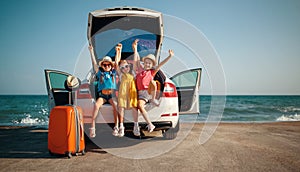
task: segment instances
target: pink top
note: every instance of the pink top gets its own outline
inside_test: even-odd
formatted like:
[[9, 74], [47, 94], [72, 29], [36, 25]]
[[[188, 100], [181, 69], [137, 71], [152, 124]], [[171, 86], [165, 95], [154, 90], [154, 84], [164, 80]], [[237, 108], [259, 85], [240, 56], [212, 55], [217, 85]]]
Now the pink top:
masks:
[[153, 81], [154, 75], [155, 70], [153, 69], [150, 70], [144, 70], [140, 72], [136, 75], [136, 81], [137, 89], [140, 90], [147, 90], [150, 82], [152, 79]]

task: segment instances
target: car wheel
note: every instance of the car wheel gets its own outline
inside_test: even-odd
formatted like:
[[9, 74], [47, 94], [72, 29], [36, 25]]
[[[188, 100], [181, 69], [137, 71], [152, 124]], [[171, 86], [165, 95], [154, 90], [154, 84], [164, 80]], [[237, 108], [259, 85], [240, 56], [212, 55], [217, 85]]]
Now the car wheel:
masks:
[[167, 130], [164, 131], [163, 134], [164, 139], [171, 140], [175, 139], [177, 137], [177, 133], [179, 130], [179, 120], [177, 124], [175, 127], [176, 128], [171, 128]]

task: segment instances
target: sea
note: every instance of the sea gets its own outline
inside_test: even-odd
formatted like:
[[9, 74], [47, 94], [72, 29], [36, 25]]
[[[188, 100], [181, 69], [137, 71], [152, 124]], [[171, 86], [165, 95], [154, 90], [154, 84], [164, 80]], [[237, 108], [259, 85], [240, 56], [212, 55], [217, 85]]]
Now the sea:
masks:
[[[220, 113], [219, 117], [219, 121], [223, 122], [242, 123], [265, 122], [288, 121], [300, 121], [300, 96], [290, 96], [292, 95], [284, 96], [283, 95], [277, 96], [245, 96], [239, 95], [237, 96], [224, 96], [224, 106], [220, 106], [221, 110], [217, 111]], [[49, 118], [48, 101], [47, 95], [0, 95], [0, 126], [29, 126], [48, 127]], [[179, 120], [186, 122], [207, 122], [211, 114], [211, 107], [214, 100], [214, 96], [201, 95], [199, 96], [200, 114], [181, 115]]]

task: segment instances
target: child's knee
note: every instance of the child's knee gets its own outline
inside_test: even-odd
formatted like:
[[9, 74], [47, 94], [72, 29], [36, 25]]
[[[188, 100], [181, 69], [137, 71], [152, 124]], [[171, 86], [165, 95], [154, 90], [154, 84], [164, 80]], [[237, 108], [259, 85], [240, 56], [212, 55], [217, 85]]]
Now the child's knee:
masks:
[[138, 109], [143, 109], [145, 104], [143, 103], [138, 103], [137, 107], [138, 105]]
[[95, 106], [95, 110], [99, 110], [99, 109], [101, 106], [101, 104], [96, 103]]

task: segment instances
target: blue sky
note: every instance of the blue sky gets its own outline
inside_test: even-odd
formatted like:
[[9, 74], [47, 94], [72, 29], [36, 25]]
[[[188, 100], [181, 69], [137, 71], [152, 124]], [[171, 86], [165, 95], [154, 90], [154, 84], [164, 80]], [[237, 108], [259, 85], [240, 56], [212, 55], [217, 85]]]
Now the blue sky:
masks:
[[[236, 0], [178, 1], [156, 0], [149, 1], [141, 0], [134, 1], [130, 0], [115, 1], [111, 0], [1, 0], [0, 5], [0, 32], [1, 36], [0, 43], [1, 53], [0, 57], [1, 67], [0, 77], [1, 81], [0, 94], [46, 94], [44, 74], [44, 69], [55, 69], [72, 73], [78, 56], [87, 42], [87, 17], [89, 12], [98, 9], [125, 5], [149, 8], [182, 19], [198, 28], [207, 38], [217, 51], [225, 74], [228, 94], [300, 94], [300, 0]], [[206, 80], [202, 81], [204, 89], [203, 94], [209, 94], [209, 89], [205, 88]]]

